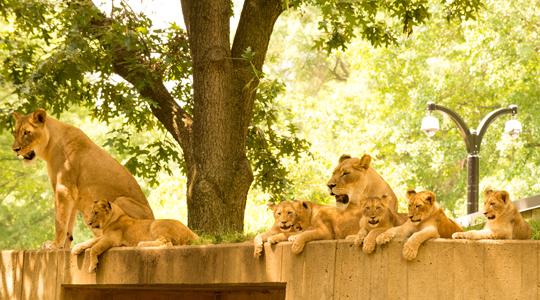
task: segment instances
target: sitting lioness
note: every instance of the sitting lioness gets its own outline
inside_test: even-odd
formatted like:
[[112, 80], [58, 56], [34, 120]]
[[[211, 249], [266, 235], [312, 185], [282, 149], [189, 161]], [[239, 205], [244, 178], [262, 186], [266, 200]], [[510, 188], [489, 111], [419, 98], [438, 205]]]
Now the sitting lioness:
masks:
[[266, 232], [257, 235], [254, 239], [254, 257], [261, 257], [264, 248], [263, 245], [267, 240], [271, 245], [282, 241], [286, 241], [290, 235], [301, 231], [309, 226], [312, 203], [305, 201], [283, 201], [277, 204], [273, 203], [269, 203], [268, 206], [273, 212], [274, 220], [275, 220], [273, 226]]
[[358, 233], [354, 235], [350, 235], [346, 237], [347, 240], [354, 241], [355, 246], [359, 246], [363, 245], [362, 249], [364, 253], [369, 254], [375, 250], [376, 242], [376, 237], [390, 228], [403, 224], [407, 219], [392, 211], [388, 206], [388, 195], [384, 195], [381, 197], [369, 197], [363, 201], [362, 208], [363, 214], [359, 223], [360, 229]]
[[388, 207], [395, 212], [397, 211], [397, 198], [393, 191], [385, 180], [370, 166], [371, 162], [371, 155], [365, 154], [360, 158], [352, 157], [349, 155], [344, 154], [339, 159], [338, 165], [334, 170], [330, 179], [327, 184], [331, 195], [335, 196], [337, 204], [341, 206], [347, 206], [349, 202], [354, 202], [358, 203], [363, 199], [370, 197], [378, 197], [386, 194], [388, 197]]
[[465, 232], [456, 232], [451, 237], [455, 239], [471, 239], [475, 240], [482, 239], [531, 239], [531, 227], [523, 218], [510, 199], [508, 192], [504, 190], [499, 190], [486, 189], [484, 192], [484, 215], [488, 218], [487, 222], [482, 230], [472, 230]]
[[12, 149], [26, 161], [30, 161], [38, 157], [46, 161], [48, 173], [55, 197], [55, 240], [44, 243], [43, 247], [49, 249], [69, 248], [72, 240], [72, 231], [77, 211], [81, 211], [86, 218], [89, 214], [93, 201], [97, 199], [109, 199], [117, 204], [131, 217], [141, 219], [153, 219], [153, 213], [145, 196], [134, 178], [128, 171], [101, 148], [95, 144], [78, 128], [61, 122], [48, 116], [43, 109], [39, 109], [34, 112], [24, 116], [14, 112], [13, 116], [16, 120], [14, 132], [15, 139]]
[[89, 226], [96, 229], [102, 230], [103, 234], [88, 241], [77, 244], [72, 250], [72, 254], [77, 255], [81, 253], [86, 249], [90, 248], [90, 260], [88, 272], [95, 272], [98, 262], [98, 256], [107, 250], [112, 247], [127, 246], [161, 246], [186, 245], [199, 237], [187, 227], [179, 221], [175, 220], [165, 219], [156, 220], [150, 219], [135, 219], [129, 216], [116, 204], [103, 200], [98, 200], [93, 204], [90, 218], [88, 222]]
[[382, 245], [387, 243], [394, 238], [408, 238], [404, 245], [402, 253], [404, 258], [408, 260], [416, 258], [420, 245], [427, 240], [440, 237], [445, 238], [450, 238], [453, 233], [462, 231], [459, 225], [447, 217], [436, 201], [436, 197], [434, 193], [430, 191], [415, 192], [414, 190], [407, 191], [408, 205], [408, 212], [409, 220], [400, 226], [391, 228], [379, 235], [376, 239], [377, 244]]

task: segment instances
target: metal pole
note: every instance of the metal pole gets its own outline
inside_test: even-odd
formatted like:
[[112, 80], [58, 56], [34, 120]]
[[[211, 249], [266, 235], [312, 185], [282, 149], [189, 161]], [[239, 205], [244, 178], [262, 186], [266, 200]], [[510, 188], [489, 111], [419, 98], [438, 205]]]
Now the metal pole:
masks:
[[468, 160], [467, 167], [468, 171], [467, 192], [467, 213], [470, 214], [478, 211], [479, 187], [479, 153], [482, 140], [485, 133], [490, 124], [498, 117], [504, 114], [509, 114], [516, 115], [518, 107], [515, 105], [511, 105], [506, 108], [501, 108], [491, 112], [481, 121], [477, 129], [478, 130], [470, 130], [461, 117], [449, 108], [430, 102], [426, 105], [429, 111], [437, 110], [447, 114], [454, 122], [457, 126], [465, 142], [468, 155]]
[[479, 156], [476, 154], [469, 154], [468, 157], [467, 168], [468, 166], [468, 171], [467, 202], [467, 215], [478, 211], [479, 187]]

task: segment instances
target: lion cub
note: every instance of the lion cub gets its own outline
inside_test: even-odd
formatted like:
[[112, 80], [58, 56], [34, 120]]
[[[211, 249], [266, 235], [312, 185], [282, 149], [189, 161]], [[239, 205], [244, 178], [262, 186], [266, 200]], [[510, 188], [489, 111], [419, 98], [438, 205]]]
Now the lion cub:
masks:
[[272, 210], [275, 221], [272, 227], [266, 232], [257, 235], [254, 240], [254, 257], [261, 257], [264, 248], [263, 245], [267, 240], [271, 245], [282, 241], [286, 241], [288, 237], [292, 234], [300, 232], [309, 226], [311, 215], [312, 203], [307, 201], [296, 201], [283, 201], [277, 204], [273, 203], [268, 203], [268, 208]]
[[362, 249], [364, 253], [369, 254], [375, 250], [376, 242], [376, 237], [388, 229], [403, 224], [406, 220], [406, 218], [399, 215], [391, 210], [388, 205], [389, 201], [389, 198], [386, 194], [381, 197], [369, 197], [362, 202], [362, 217], [359, 222], [360, 229], [358, 234], [346, 236], [346, 240], [354, 241], [354, 245], [359, 246], [363, 245]]
[[112, 247], [125, 246], [167, 246], [188, 244], [199, 237], [187, 227], [179, 221], [167, 219], [156, 220], [150, 219], [136, 219], [129, 216], [116, 204], [105, 200], [96, 200], [92, 207], [90, 219], [87, 224], [94, 229], [102, 229], [103, 235], [78, 244], [72, 250], [72, 254], [77, 255], [81, 253], [86, 249], [90, 248], [90, 264], [87, 272], [95, 272], [98, 262], [98, 256], [107, 250]]
[[407, 191], [408, 205], [408, 212], [409, 220], [400, 226], [391, 228], [379, 235], [376, 239], [377, 244], [382, 245], [387, 243], [394, 238], [408, 238], [404, 245], [402, 253], [405, 259], [410, 260], [416, 258], [420, 245], [428, 239], [441, 237], [446, 238], [450, 238], [453, 233], [463, 231], [459, 225], [447, 217], [436, 201], [436, 197], [434, 193], [430, 191], [415, 192], [414, 190]]
[[475, 240], [482, 239], [531, 239], [531, 227], [523, 218], [510, 199], [508, 191], [502, 190], [496, 190], [488, 189], [484, 191], [484, 215], [488, 218], [487, 222], [482, 230], [473, 230], [465, 232], [456, 232], [451, 237], [455, 239], [471, 239]]

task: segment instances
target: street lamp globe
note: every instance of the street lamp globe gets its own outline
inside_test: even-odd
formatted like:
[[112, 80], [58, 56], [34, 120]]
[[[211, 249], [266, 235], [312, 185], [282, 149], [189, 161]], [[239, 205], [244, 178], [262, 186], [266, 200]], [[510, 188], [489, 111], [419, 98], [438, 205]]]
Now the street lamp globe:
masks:
[[511, 119], [505, 123], [505, 133], [513, 139], [516, 139], [522, 131], [522, 127], [521, 123], [517, 120], [515, 119]]
[[422, 119], [421, 128], [421, 130], [425, 132], [428, 137], [433, 137], [440, 128], [439, 125], [439, 121], [436, 117], [429, 115]]

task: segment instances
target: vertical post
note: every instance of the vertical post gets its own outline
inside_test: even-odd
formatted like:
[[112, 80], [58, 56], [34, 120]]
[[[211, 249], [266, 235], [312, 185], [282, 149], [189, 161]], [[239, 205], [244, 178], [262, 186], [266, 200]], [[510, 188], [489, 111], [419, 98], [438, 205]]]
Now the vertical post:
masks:
[[468, 168], [467, 201], [467, 215], [478, 211], [479, 187], [479, 158], [478, 154], [468, 154], [468, 160], [467, 164]]

